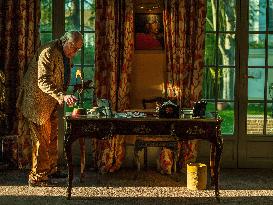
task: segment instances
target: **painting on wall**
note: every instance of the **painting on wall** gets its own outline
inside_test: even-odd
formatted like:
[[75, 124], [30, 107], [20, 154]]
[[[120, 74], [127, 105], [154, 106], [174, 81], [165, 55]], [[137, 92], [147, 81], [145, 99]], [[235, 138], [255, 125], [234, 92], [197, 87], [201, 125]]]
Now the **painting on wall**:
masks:
[[160, 50], [164, 49], [164, 39], [163, 18], [163, 14], [161, 13], [155, 13], [157, 14], [151, 13], [136, 13], [135, 16], [135, 49], [140, 50], [156, 50], [160, 49]]

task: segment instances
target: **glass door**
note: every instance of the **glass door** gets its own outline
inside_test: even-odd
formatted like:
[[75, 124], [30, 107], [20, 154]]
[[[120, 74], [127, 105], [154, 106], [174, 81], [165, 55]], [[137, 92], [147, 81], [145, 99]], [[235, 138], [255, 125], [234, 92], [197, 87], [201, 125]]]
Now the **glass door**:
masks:
[[257, 168], [268, 167], [272, 168], [273, 164], [273, 4], [272, 0], [250, 0], [248, 1], [242, 1], [242, 23], [241, 37], [246, 36], [248, 37], [243, 39], [240, 54], [241, 54], [240, 77], [239, 93], [242, 97], [239, 101], [239, 127], [238, 166], [244, 168], [250, 167]]

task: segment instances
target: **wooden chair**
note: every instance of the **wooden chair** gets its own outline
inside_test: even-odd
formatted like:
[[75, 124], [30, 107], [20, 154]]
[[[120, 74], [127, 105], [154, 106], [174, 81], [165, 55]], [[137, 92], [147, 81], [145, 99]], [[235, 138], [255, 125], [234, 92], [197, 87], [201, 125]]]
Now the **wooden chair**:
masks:
[[[140, 160], [139, 153], [143, 148], [144, 150], [144, 167], [147, 171], [147, 158], [148, 152], [147, 148], [150, 147], [165, 147], [171, 149], [174, 157], [173, 170], [174, 174], [176, 171], [177, 156], [178, 148], [178, 142], [174, 135], [171, 139], [170, 136], [159, 136], [145, 137], [137, 136], [136, 138], [134, 152], [136, 162], [138, 171], [140, 171]], [[143, 110], [147, 109], [147, 104], [151, 104], [154, 109], [156, 115], [158, 114], [159, 108], [164, 102], [168, 101], [168, 99], [160, 97], [154, 97], [156, 98], [148, 99], [144, 99], [142, 100]]]

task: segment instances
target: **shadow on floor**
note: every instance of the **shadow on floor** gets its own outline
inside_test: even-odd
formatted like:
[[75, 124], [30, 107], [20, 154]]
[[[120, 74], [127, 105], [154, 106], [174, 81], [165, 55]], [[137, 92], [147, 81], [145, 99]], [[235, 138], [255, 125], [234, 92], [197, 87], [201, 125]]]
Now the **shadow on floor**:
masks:
[[[138, 172], [133, 169], [126, 169], [124, 168], [119, 171], [114, 173], [109, 173], [102, 175], [88, 169], [85, 173], [84, 182], [80, 182], [78, 169], [75, 170], [73, 185], [73, 187], [81, 187], [92, 186], [109, 187], [107, 186], [116, 187], [155, 187], [187, 187], [186, 173], [177, 173], [173, 175], [163, 175], [154, 170], [142, 171]], [[220, 190], [273, 190], [273, 171], [270, 169], [223, 169], [220, 174], [219, 183]], [[22, 186], [27, 185], [28, 170], [2, 170], [0, 173], [0, 186]], [[208, 189], [214, 189], [210, 187], [210, 177], [208, 174]], [[60, 187], [66, 187], [65, 183], [61, 183]]]
[[121, 205], [125, 204], [132, 205], [162, 205], [166, 204], [175, 205], [185, 205], [189, 204], [194, 205], [204, 204], [202, 205], [211, 204], [226, 204], [230, 205], [245, 204], [258, 205], [262, 204], [264, 205], [268, 205], [273, 203], [273, 196], [267, 197], [252, 196], [246, 197], [229, 197], [221, 198], [221, 202], [219, 203], [212, 197], [159, 197], [125, 197], [127, 198], [119, 197], [74, 197], [70, 200], [68, 200], [64, 197], [60, 196], [0, 196], [0, 204], [19, 205], [27, 204], [30, 205], [39, 205], [43, 204], [58, 205], [82, 205], [86, 204], [91, 205], [109, 205], [107, 204], [116, 205]]

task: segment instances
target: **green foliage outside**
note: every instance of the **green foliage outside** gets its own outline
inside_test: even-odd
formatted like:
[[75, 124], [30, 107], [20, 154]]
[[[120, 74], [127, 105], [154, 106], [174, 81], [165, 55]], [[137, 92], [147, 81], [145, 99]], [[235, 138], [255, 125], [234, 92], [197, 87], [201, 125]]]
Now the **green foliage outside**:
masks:
[[[212, 101], [222, 99], [225, 97], [221, 94], [224, 92], [223, 81], [223, 69], [220, 69], [218, 65], [223, 65], [227, 63], [231, 64], [230, 60], [231, 56], [230, 50], [226, 49], [225, 44], [224, 44], [226, 36], [222, 32], [226, 31], [228, 27], [231, 31], [235, 31], [234, 23], [236, 20], [235, 12], [234, 14], [233, 12], [235, 8], [235, 2], [230, 0], [228, 8], [224, 9], [225, 7], [225, 0], [219, 2], [219, 10], [217, 13], [217, 8], [216, 1], [212, 0], [208, 0], [207, 3], [206, 33], [205, 44], [205, 66], [203, 78], [203, 99], [212, 100]], [[234, 130], [234, 110], [231, 106], [227, 106], [224, 110], [218, 111], [215, 102], [207, 103], [207, 112], [213, 112], [217, 111], [219, 115], [223, 120], [221, 128], [223, 134], [233, 134]], [[230, 46], [233, 42], [229, 38]], [[217, 25], [217, 20], [218, 22], [218, 28]], [[218, 96], [215, 95], [218, 93]]]
[[[233, 106], [229, 105], [227, 105], [223, 110], [217, 111], [217, 114], [219, 118], [223, 119], [223, 121], [221, 125], [221, 128], [222, 134], [233, 134], [234, 130], [234, 110]], [[206, 108], [206, 112], [210, 113], [211, 112], [215, 112], [215, 104], [213, 103], [208, 103]]]
[[[223, 119], [223, 121], [221, 125], [221, 128], [222, 134], [233, 134], [234, 130], [234, 109], [232, 105], [231, 104], [227, 104], [227, 105], [223, 110], [219, 110], [218, 112], [218, 116]], [[264, 114], [264, 105], [261, 103], [252, 103], [248, 105], [247, 114], [249, 117], [250, 115], [257, 116], [263, 116]], [[209, 112], [215, 112], [215, 107], [214, 103], [209, 103], [208, 102], [206, 111]], [[272, 116], [272, 105], [273, 104], [269, 103], [267, 108], [268, 118], [271, 118]]]
[[233, 134], [234, 130], [234, 110], [232, 108], [228, 108], [224, 110], [220, 112], [219, 111], [219, 115], [223, 120], [221, 127], [222, 134]]

